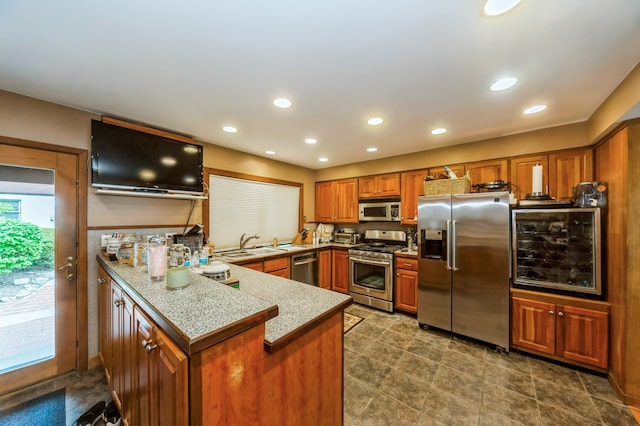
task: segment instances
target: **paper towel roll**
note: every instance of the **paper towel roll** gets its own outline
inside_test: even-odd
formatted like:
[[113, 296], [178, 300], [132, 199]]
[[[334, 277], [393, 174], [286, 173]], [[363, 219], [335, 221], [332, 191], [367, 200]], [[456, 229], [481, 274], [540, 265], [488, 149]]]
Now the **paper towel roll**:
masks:
[[533, 167], [532, 178], [532, 194], [542, 193], [543, 179], [542, 175], [543, 165], [538, 164]]

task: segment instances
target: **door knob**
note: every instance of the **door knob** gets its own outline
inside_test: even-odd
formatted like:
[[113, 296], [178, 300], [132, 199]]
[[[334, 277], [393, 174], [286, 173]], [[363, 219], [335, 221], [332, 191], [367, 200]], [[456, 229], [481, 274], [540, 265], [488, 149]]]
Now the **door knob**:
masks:
[[64, 265], [60, 267], [58, 267], [58, 270], [64, 270], [66, 267], [67, 273], [66, 278], [70, 281], [73, 279], [74, 275], [72, 271], [73, 269], [73, 257], [70, 256], [66, 258], [67, 263]]

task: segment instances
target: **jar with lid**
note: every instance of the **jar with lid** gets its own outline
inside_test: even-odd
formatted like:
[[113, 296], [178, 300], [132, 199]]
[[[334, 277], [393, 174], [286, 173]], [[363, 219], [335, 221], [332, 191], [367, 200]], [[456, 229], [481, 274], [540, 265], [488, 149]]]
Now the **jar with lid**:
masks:
[[172, 244], [169, 248], [167, 279], [167, 289], [173, 290], [185, 287], [189, 284], [189, 267], [187, 263], [190, 260], [191, 254], [190, 248], [182, 244]]
[[155, 282], [164, 282], [166, 278], [167, 268], [167, 244], [165, 238], [157, 235], [152, 235], [148, 241], [148, 276], [150, 281]]

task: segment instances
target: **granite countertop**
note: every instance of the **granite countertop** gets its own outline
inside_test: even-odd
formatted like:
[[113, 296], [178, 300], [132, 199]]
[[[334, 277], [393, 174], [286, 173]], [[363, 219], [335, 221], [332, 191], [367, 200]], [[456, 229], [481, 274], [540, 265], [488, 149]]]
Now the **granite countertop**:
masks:
[[186, 353], [192, 354], [265, 321], [265, 348], [272, 352], [285, 345], [305, 330], [312, 328], [324, 317], [349, 305], [352, 301], [350, 296], [252, 270], [231, 264], [231, 276], [240, 280], [240, 289], [235, 289], [206, 277], [194, 273], [190, 273], [190, 286], [177, 290], [168, 290], [161, 284], [149, 282], [145, 273], [137, 272], [133, 267], [110, 261], [102, 255], [97, 255], [98, 260], [131, 297], [146, 310], [153, 309], [153, 317], [177, 343]]

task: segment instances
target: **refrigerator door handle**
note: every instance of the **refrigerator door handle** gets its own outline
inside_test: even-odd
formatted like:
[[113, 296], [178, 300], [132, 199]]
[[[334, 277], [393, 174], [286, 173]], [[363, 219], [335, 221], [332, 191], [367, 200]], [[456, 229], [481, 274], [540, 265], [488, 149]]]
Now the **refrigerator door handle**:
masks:
[[451, 268], [453, 271], [457, 271], [458, 269], [456, 265], [457, 261], [456, 248], [457, 245], [456, 220], [452, 220], [451, 223], [452, 232], [451, 233], [451, 257], [452, 259], [451, 264]]
[[451, 220], [447, 220], [447, 234], [446, 239], [447, 251], [446, 256], [447, 266], [447, 270], [452, 270], [451, 257], [452, 259], [451, 252], [451, 234], [452, 236], [451, 229], [452, 222]]

